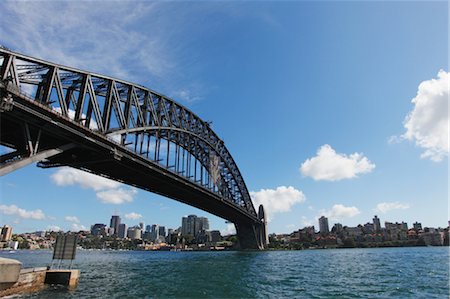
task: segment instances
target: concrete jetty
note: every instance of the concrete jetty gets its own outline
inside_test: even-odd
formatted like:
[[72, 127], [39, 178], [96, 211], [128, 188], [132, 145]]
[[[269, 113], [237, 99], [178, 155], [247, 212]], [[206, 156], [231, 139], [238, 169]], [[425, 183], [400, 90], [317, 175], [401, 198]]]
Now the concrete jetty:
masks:
[[22, 264], [18, 261], [13, 259], [0, 258], [0, 298], [7, 296], [14, 295], [26, 292], [33, 292], [41, 290], [45, 284], [58, 284], [65, 285], [71, 288], [77, 287], [77, 285], [80, 274], [80, 270], [62, 269], [49, 269], [46, 267], [28, 268], [24, 269], [21, 268]]

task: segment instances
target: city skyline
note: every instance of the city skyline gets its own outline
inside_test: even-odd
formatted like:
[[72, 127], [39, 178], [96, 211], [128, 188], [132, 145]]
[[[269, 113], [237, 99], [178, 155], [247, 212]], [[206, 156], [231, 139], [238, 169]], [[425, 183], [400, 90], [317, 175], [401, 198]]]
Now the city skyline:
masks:
[[[287, 3], [277, 6], [271, 3], [222, 4], [142, 3], [135, 7], [105, 3], [101, 9], [90, 3], [83, 7], [68, 3], [37, 3], [3, 2], [0, 7], [5, 13], [2, 22], [5, 31], [0, 44], [22, 53], [138, 83], [172, 97], [205, 119], [212, 121], [212, 127], [223, 139], [240, 168], [255, 205], [263, 203], [269, 216], [269, 233], [282, 233], [314, 223], [323, 215], [329, 219], [329, 225], [339, 222], [354, 225], [376, 213], [385, 219], [427, 223], [431, 227], [446, 227], [448, 218], [448, 192], [448, 105], [448, 29], [445, 3]], [[104, 219], [116, 211], [124, 218], [139, 222], [166, 223], [166, 227], [173, 227], [182, 216], [204, 212], [173, 200], [71, 169], [41, 169], [32, 165], [1, 178], [0, 222], [16, 227], [18, 231], [44, 230], [58, 225], [65, 230], [87, 228], [100, 214]], [[225, 232], [233, 232], [232, 225], [208, 213], [211, 226]], [[104, 19], [115, 20], [115, 33], [103, 30], [91, 31], [92, 27], [103, 28]], [[82, 34], [82, 39], [77, 47], [65, 37]], [[70, 21], [56, 12], [71, 10]], [[133, 17], [121, 19], [123, 13]]]

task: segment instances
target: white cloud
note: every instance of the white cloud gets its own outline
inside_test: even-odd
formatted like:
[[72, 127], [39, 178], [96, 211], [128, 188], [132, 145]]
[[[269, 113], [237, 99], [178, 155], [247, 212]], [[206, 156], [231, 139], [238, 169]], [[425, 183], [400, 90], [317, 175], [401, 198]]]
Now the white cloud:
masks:
[[118, 189], [112, 189], [101, 191], [96, 193], [97, 198], [103, 203], [110, 204], [121, 204], [129, 202], [132, 202], [134, 197], [137, 193], [137, 191], [135, 188], [127, 189], [120, 188]]
[[316, 180], [338, 181], [344, 179], [349, 179], [357, 177], [358, 174], [369, 173], [375, 168], [375, 164], [372, 163], [360, 153], [354, 153], [349, 155], [336, 153], [336, 152], [330, 145], [326, 144], [319, 148], [315, 157], [308, 159], [301, 164], [300, 171], [304, 176], [311, 177]]
[[89, 229], [83, 225], [78, 224], [76, 223], [72, 223], [70, 230], [73, 232], [84, 231]]
[[49, 231], [58, 232], [63, 230], [58, 226], [54, 225], [49, 225], [46, 230]]
[[139, 219], [143, 217], [141, 214], [133, 212], [126, 214], [123, 216], [127, 219], [130, 219], [135, 220]]
[[47, 218], [46, 217], [42, 210], [39, 209], [30, 211], [25, 210], [20, 208], [15, 205], [8, 205], [10, 206], [4, 205], [0, 205], [0, 213], [6, 215], [12, 215], [25, 219], [43, 220]]
[[66, 216], [64, 219], [69, 222], [79, 223], [80, 222], [78, 218], [75, 216]]
[[300, 191], [291, 186], [287, 187], [285, 186], [281, 186], [276, 189], [262, 189], [256, 192], [252, 191], [250, 195], [257, 211], [259, 206], [261, 203], [264, 207], [268, 222], [269, 220], [270, 222], [274, 214], [278, 213], [289, 212], [292, 206], [298, 203], [302, 203], [306, 200], [305, 196], [302, 191]]
[[226, 228], [221, 230], [221, 232], [220, 230], [222, 236], [232, 235], [236, 234], [236, 232], [235, 225], [231, 223], [228, 223]]
[[73, 168], [63, 167], [50, 176], [52, 180], [56, 185], [61, 186], [78, 185], [84, 188], [88, 188], [96, 191], [96, 196], [102, 203], [109, 204], [121, 204], [133, 201], [134, 197], [137, 193], [137, 189], [133, 188], [124, 188], [123, 184], [112, 180]]
[[324, 210], [321, 211], [321, 215], [323, 215], [328, 218], [332, 220], [340, 220], [346, 218], [351, 218], [359, 214], [361, 214], [360, 213], [359, 209], [353, 206], [349, 207], [347, 207], [341, 204], [335, 204], [331, 209], [326, 211]]
[[375, 211], [377, 212], [386, 213], [392, 210], [399, 209], [404, 210], [409, 208], [410, 207], [409, 204], [402, 203], [398, 202], [383, 202], [378, 204], [377, 205]]
[[96, 191], [107, 189], [118, 188], [121, 184], [121, 183], [99, 176], [83, 171], [73, 168], [63, 167], [50, 176], [53, 181], [56, 185], [61, 186], [78, 185], [84, 188], [88, 188], [92, 189]]
[[445, 156], [448, 156], [449, 150], [449, 112], [448, 108], [449, 98], [449, 73], [442, 70], [437, 74], [438, 78], [424, 81], [419, 85], [416, 97], [411, 100], [414, 105], [413, 110], [408, 114], [404, 121], [404, 126], [406, 130], [402, 137], [415, 142], [415, 144], [425, 150], [421, 155], [421, 158], [428, 158], [436, 162], [442, 161]]

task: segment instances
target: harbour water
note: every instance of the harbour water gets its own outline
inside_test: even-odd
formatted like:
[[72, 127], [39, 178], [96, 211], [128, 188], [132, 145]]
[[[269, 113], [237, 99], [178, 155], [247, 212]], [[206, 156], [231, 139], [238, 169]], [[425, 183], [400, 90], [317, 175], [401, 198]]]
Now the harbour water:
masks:
[[[26, 298], [449, 298], [449, 247], [414, 247], [412, 248], [386, 248], [251, 252], [161, 252], [139, 251], [89, 251], [79, 250], [73, 267], [82, 270], [78, 287], [74, 290], [49, 286], [40, 292], [22, 296]], [[13, 253], [0, 252], [0, 257], [19, 259], [25, 268], [50, 265], [52, 255], [50, 251], [18, 251]]]

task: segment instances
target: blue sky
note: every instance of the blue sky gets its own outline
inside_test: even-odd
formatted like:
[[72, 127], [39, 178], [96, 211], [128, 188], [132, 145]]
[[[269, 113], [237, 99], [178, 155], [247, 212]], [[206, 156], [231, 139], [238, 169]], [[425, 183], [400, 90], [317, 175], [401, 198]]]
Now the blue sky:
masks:
[[[85, 2], [81, 3], [3, 1], [0, 5], [2, 13], [0, 43], [16, 51], [55, 62], [117, 77], [144, 85], [174, 98], [206, 120], [213, 122], [212, 127], [223, 140], [240, 168], [255, 203], [264, 203], [270, 215], [269, 232], [288, 232], [312, 224], [318, 227], [317, 218], [326, 214], [331, 224], [338, 222], [351, 226], [369, 222], [376, 213], [384, 221], [422, 222], [425, 226], [446, 227], [448, 219], [448, 2], [303, 2]], [[142, 221], [149, 225], [155, 223], [173, 228], [180, 226], [182, 215], [193, 214], [209, 217], [211, 229], [230, 230], [224, 220], [172, 200], [126, 186], [104, 184], [101, 188], [85, 182], [98, 182], [82, 175], [57, 169], [45, 170], [32, 165], [1, 178], [0, 224], [11, 224], [17, 232], [40, 230], [56, 226], [65, 230], [86, 227], [94, 223], [108, 223], [111, 215], [118, 212], [130, 226]], [[114, 196], [116, 205], [105, 199], [105, 193]]]

